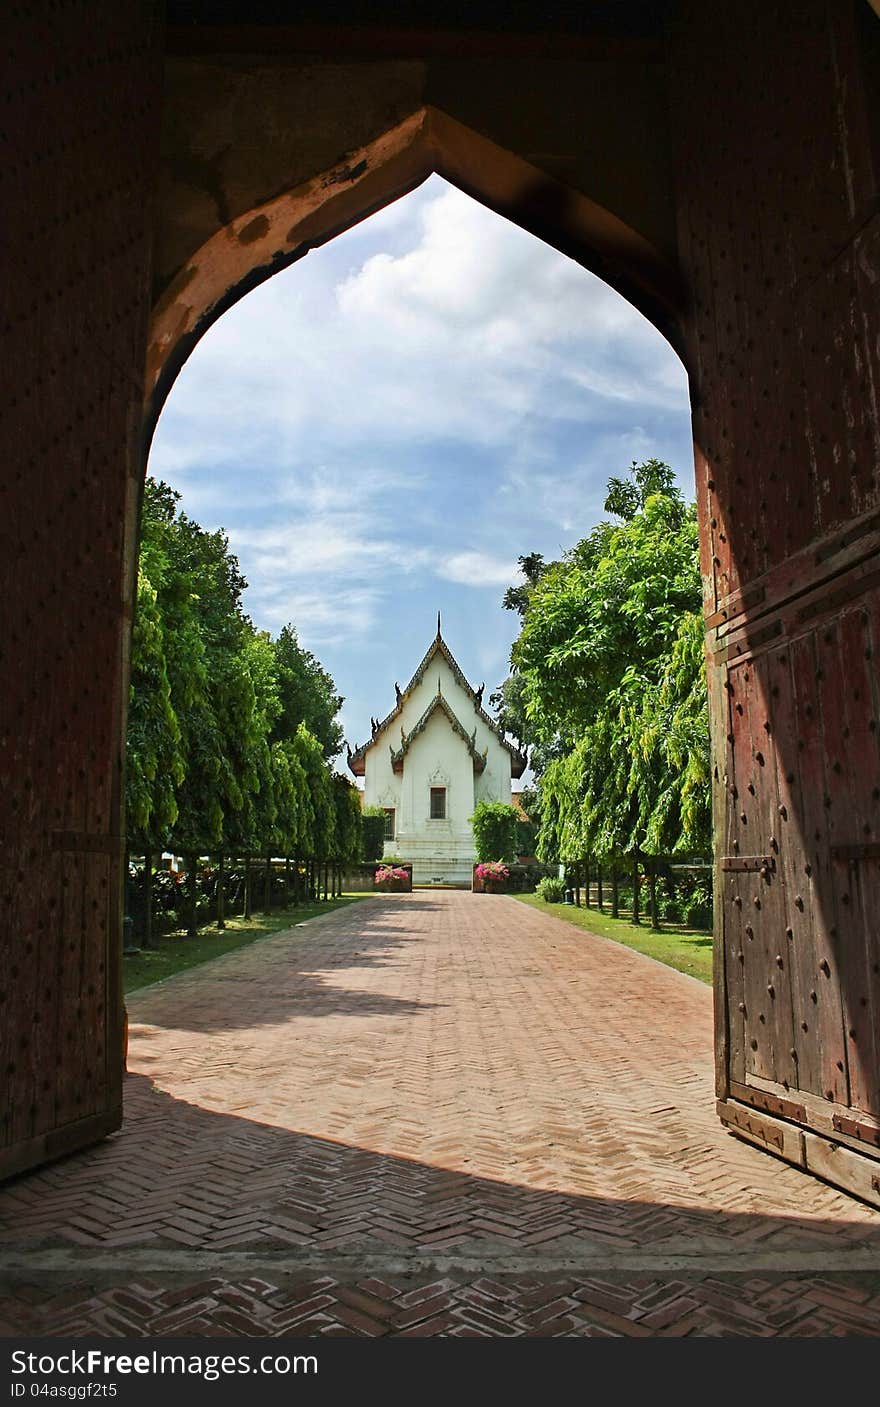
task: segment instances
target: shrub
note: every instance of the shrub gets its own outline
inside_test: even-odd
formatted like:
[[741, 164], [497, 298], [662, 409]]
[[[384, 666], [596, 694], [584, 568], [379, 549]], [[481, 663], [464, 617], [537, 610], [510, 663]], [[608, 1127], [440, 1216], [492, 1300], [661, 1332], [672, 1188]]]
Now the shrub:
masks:
[[669, 922], [674, 923], [682, 923], [684, 920], [684, 915], [682, 902], [676, 898], [671, 899], [666, 896], [663, 896], [658, 899], [658, 908], [659, 916]]
[[482, 862], [499, 858], [504, 861], [514, 861], [518, 852], [518, 835], [521, 816], [514, 806], [498, 802], [481, 801], [477, 805], [470, 821], [472, 825], [477, 859]]
[[564, 880], [554, 876], [544, 876], [537, 884], [535, 892], [545, 903], [558, 903], [563, 901], [565, 889]]
[[713, 926], [713, 912], [711, 904], [707, 905], [694, 905], [688, 909], [686, 919], [688, 926], [700, 929], [711, 930]]
[[684, 875], [678, 885], [682, 912], [688, 925], [695, 928], [711, 930], [713, 921], [712, 879], [709, 871], [699, 875]]
[[369, 806], [364, 809], [361, 820], [362, 830], [362, 847], [364, 860], [373, 861], [381, 858], [384, 845], [385, 823], [385, 811], [379, 806]]

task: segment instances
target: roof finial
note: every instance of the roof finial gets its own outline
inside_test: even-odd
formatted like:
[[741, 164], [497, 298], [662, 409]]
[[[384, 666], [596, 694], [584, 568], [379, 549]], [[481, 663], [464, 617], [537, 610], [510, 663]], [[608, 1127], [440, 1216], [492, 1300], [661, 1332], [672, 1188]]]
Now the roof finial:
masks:
[[441, 636], [441, 612], [438, 608], [437, 619], [437, 634], [438, 640]]

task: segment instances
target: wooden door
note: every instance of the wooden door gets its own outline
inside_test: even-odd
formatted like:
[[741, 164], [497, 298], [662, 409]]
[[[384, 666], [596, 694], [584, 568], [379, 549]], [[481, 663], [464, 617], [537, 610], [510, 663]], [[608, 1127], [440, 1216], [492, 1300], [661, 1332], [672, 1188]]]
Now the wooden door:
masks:
[[149, 290], [150, 204], [157, 126], [156, 8], [139, 0], [92, 0], [86, 9], [36, 1], [7, 9], [3, 37], [9, 83], [4, 132], [8, 140], [2, 171], [4, 221], [2, 303], [8, 392], [3, 396], [0, 532], [2, 690], [0, 742], [0, 1175], [13, 1173], [101, 1136], [120, 1123], [122, 1074], [120, 969], [121, 863], [120, 781], [126, 650], [140, 458], [142, 375]]
[[866, 4], [733, 5], [710, 16], [706, 7], [683, 6], [678, 43], [677, 130], [682, 247], [693, 299], [688, 325], [712, 698], [716, 840], [716, 984], [717, 1084], [722, 1118], [743, 1135], [878, 1202], [880, 1117], [880, 696], [877, 676], [880, 575], [880, 221], [878, 217], [878, 122], [873, 76], [880, 56], [880, 23]]

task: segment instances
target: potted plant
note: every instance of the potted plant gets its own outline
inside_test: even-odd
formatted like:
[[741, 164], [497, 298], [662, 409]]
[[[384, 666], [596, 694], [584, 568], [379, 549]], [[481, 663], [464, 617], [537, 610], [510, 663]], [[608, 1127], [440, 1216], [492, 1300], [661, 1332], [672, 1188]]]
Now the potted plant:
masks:
[[497, 893], [504, 892], [509, 875], [509, 867], [501, 860], [481, 862], [474, 869], [475, 886], [476, 892]]
[[392, 864], [382, 864], [377, 867], [374, 874], [374, 887], [382, 892], [410, 892], [412, 888], [412, 867]]

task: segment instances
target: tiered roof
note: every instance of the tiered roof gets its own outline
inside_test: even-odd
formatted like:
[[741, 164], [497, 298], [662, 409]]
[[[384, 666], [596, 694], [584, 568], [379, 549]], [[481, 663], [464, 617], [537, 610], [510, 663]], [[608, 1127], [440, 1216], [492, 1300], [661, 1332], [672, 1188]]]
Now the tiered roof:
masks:
[[[442, 637], [439, 613], [437, 634], [406, 688], [402, 690], [395, 683], [396, 705], [381, 722], [374, 719], [371, 739], [353, 751], [349, 749], [348, 766], [356, 776], [364, 776], [367, 753], [400, 714], [407, 699], [424, 678], [434, 659], [439, 655], [444, 659], [457, 682], [473, 701], [475, 713], [491, 730], [511, 756], [511, 774], [518, 779], [527, 766], [527, 758], [507, 740], [495, 721], [482, 708], [484, 685], [474, 691]], [[438, 693], [408, 735], [401, 728], [401, 742], [397, 748], [390, 744], [394, 771], [402, 771], [404, 758], [415, 737], [421, 732], [439, 707], [472, 753], [475, 770], [482, 771], [485, 766], [486, 753], [477, 751], [475, 740], [476, 729], [469, 733], [442, 694], [438, 678]]]
[[454, 731], [464, 742], [472, 756], [475, 771], [483, 772], [487, 760], [488, 746], [481, 754], [476, 747], [476, 729], [469, 735], [442, 694], [438, 679], [438, 691], [418, 721], [407, 735], [401, 727], [401, 745], [396, 751], [391, 744], [392, 765], [394, 772], [402, 772], [405, 755], [414, 740], [425, 728], [430, 719], [438, 709], [446, 715]]

